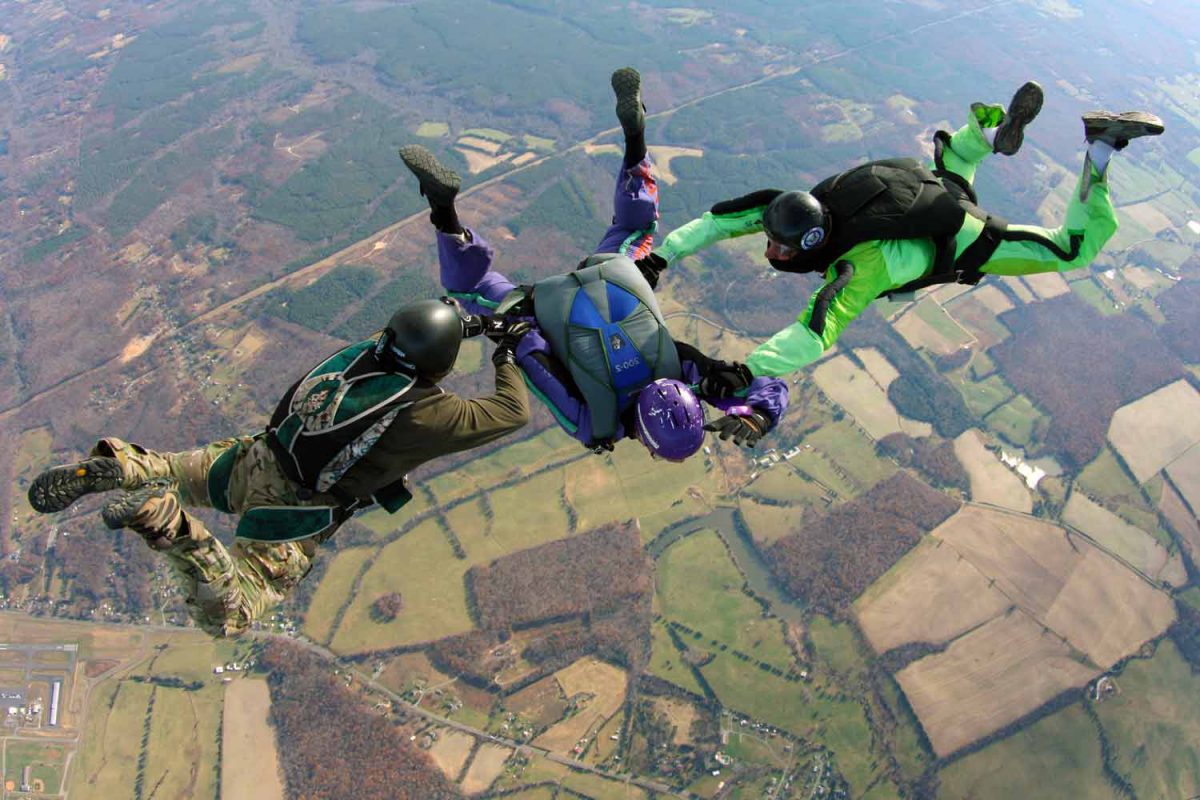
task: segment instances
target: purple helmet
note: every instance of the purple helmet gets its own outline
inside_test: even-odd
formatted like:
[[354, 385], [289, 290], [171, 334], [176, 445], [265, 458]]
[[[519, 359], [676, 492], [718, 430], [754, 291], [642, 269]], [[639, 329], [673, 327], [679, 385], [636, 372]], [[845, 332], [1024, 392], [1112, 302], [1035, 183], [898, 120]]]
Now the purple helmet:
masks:
[[704, 440], [704, 411], [699, 400], [687, 384], [675, 379], [663, 378], [650, 383], [639, 394], [636, 406], [636, 428], [638, 439], [657, 457], [674, 462], [681, 462], [699, 450]]

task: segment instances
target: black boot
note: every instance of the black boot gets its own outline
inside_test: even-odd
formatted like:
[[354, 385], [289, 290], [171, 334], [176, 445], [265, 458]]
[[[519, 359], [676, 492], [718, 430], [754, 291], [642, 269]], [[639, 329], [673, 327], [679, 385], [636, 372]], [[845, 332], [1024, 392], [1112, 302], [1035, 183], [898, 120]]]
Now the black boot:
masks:
[[109, 491], [120, 487], [124, 479], [123, 469], [118, 459], [107, 457], [93, 457], [80, 462], [54, 467], [39, 474], [32, 483], [28, 491], [28, 498], [31, 506], [40, 513], [50, 513], [64, 510], [85, 494]]
[[1029, 81], [1018, 89], [1009, 104], [1004, 120], [998, 128], [994, 139], [993, 152], [1012, 156], [1018, 151], [1023, 141], [1023, 130], [1040, 112], [1044, 97], [1042, 88], [1037, 82]]
[[640, 74], [632, 67], [625, 67], [612, 72], [611, 84], [617, 99], [616, 114], [625, 136], [625, 152], [623, 163], [624, 167], [631, 167], [641, 162], [646, 154], [644, 131], [645, 123], [645, 108], [642, 102], [640, 93], [641, 81]]
[[439, 231], [452, 234], [460, 234], [464, 232], [458, 220], [454, 204], [456, 196], [461, 186], [461, 178], [456, 172], [441, 164], [430, 150], [420, 145], [408, 145], [399, 149], [399, 154], [407, 168], [418, 178], [421, 194], [425, 196], [431, 207], [431, 221]]

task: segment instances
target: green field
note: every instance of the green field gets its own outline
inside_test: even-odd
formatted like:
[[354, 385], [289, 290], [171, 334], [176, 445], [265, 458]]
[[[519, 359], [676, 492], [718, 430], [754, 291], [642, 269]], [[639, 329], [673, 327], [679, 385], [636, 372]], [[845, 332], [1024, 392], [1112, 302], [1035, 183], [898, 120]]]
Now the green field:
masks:
[[857, 680], [867, 667], [866, 661], [850, 623], [834, 623], [828, 618], [822, 615], [815, 615], [808, 621], [808, 633], [818, 658], [828, 670], [838, 676], [839, 682], [851, 684]]
[[218, 736], [223, 704], [223, 685], [211, 683], [196, 692], [159, 687], [156, 691], [144, 778], [146, 786], [155, 787], [156, 796], [171, 797], [212, 797], [217, 795]]
[[[874, 444], [863, 432], [852, 424], [847, 417], [837, 422], [822, 426], [804, 439], [804, 444], [810, 444], [831, 459], [857, 484], [855, 493], [863, 491], [898, 471], [896, 465], [888, 459], [880, 459], [875, 455]], [[788, 463], [795, 463], [799, 457]]]
[[990, 428], [1014, 445], [1025, 446], [1030, 444], [1040, 421], [1041, 415], [1029, 400], [1021, 394], [1006, 403], [998, 407], [986, 417], [986, 422]]
[[665, 623], [657, 623], [652, 626], [652, 650], [649, 668], [650, 673], [679, 686], [698, 695], [703, 695], [703, 691], [688, 666], [682, 662], [679, 652], [672, 642]]
[[1105, 446], [1098, 456], [1084, 468], [1076, 479], [1077, 486], [1093, 498], [1128, 502], [1132, 500], [1142, 501], [1139, 488], [1132, 478], [1120, 464], [1109, 446]]
[[982, 417], [1013, 396], [1013, 390], [997, 375], [993, 373], [982, 380], [976, 381], [967, 381], [953, 384], [959, 389], [970, 412], [975, 416]]
[[810, 505], [818, 501], [823, 494], [819, 486], [805, 479], [789, 466], [790, 462], [774, 464], [768, 469], [761, 470], [758, 477], [743, 490], [742, 494], [780, 503]]
[[328, 642], [330, 638], [337, 611], [349, 596], [351, 589], [363, 566], [376, 552], [374, 548], [360, 547], [338, 552], [326, 571], [308, 607], [303, 626], [305, 634], [315, 641]]
[[[332, 639], [332, 648], [340, 654], [380, 649], [441, 638], [470, 630], [472, 625], [466, 604], [463, 576], [470, 563], [456, 558], [435, 520], [428, 520], [394, 542], [383, 548], [364, 577], [359, 590]], [[391, 592], [400, 592], [404, 601], [404, 610], [391, 623], [378, 623], [370, 618], [370, 607], [378, 597]]]
[[927, 297], [917, 302], [913, 312], [923, 321], [949, 342], [958, 345], [969, 343], [972, 338], [938, 303]]
[[426, 121], [419, 124], [415, 132], [417, 136], [425, 138], [439, 138], [447, 136], [450, 131], [449, 123], [441, 122]]
[[1072, 291], [1103, 315], [1111, 315], [1119, 312], [1114, 307], [1112, 300], [1102, 288], [1093, 280], [1078, 280], [1070, 284]]
[[[763, 618], [761, 608], [742, 591], [743, 578], [734, 565], [718, 534], [707, 529], [683, 539], [671, 546], [659, 557], [657, 574], [659, 603], [663, 617], [680, 622], [704, 635], [695, 645], [704, 650], [714, 649], [711, 639], [758, 660], [787, 671], [792, 663], [792, 655], [784, 641], [779, 620]], [[718, 656], [739, 663], [729, 652]]]
[[1012, 736], [951, 764], [940, 773], [941, 786], [939, 796], [945, 800], [958, 800], [969, 797], [978, 800], [1061, 800], [1065, 796], [1098, 800], [1118, 800], [1118, 796], [1105, 780], [1102, 771], [1101, 749], [1096, 728], [1079, 706], [1072, 706], [1046, 718]]
[[464, 532], [459, 527], [455, 529], [471, 560], [484, 561], [565, 537], [569, 528], [567, 513], [561, 502], [563, 479], [562, 469], [554, 469], [513, 486], [489, 493], [489, 502], [495, 516], [488, 524], [486, 535], [491, 546], [472, 548], [468, 541], [482, 543], [481, 537], [470, 535], [481, 533], [482, 528], [478, 523], [470, 524], [470, 531]]
[[537, 136], [530, 134], [523, 134], [522, 136], [525, 146], [532, 150], [545, 153], [553, 152], [556, 144], [556, 140]]
[[129, 788], [134, 785], [151, 685], [126, 681], [122, 682], [106, 682], [90, 694], [87, 715], [90, 736], [82, 737], [81, 746], [70, 770], [69, 794], [85, 797], [129, 797]]
[[1120, 693], [1097, 705], [1096, 710], [1114, 751], [1114, 767], [1120, 773], [1128, 777], [1139, 797], [1190, 798], [1200, 795], [1200, 676], [1193, 674], [1171, 640], [1163, 640], [1151, 660], [1133, 660], [1116, 680]]
[[503, 144], [513, 138], [511, 134], [492, 128], [481, 127], [467, 129], [462, 132], [462, 136], [472, 136]]
[[65, 753], [64, 746], [57, 744], [46, 744], [12, 738], [4, 738], [5, 781], [12, 781], [16, 787], [20, 787], [24, 768], [29, 764], [31, 780], [42, 780], [45, 794], [58, 794], [61, 789]]

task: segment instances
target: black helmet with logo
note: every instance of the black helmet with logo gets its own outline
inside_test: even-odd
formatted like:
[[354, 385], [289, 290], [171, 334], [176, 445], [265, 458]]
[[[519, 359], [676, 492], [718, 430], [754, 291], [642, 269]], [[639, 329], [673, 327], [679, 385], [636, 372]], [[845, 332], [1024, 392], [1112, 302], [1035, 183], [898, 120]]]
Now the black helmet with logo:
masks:
[[390, 359], [401, 368], [433, 381], [439, 380], [450, 372], [456, 360], [464, 333], [463, 322], [456, 305], [448, 298], [417, 301], [401, 307], [393, 314], [381, 336], [375, 353], [385, 360]]
[[811, 193], [800, 191], [789, 191], [781, 194], [771, 201], [764, 213], [763, 224], [768, 237], [779, 244], [803, 251], [815, 250], [823, 245], [830, 233], [828, 215], [819, 201]]

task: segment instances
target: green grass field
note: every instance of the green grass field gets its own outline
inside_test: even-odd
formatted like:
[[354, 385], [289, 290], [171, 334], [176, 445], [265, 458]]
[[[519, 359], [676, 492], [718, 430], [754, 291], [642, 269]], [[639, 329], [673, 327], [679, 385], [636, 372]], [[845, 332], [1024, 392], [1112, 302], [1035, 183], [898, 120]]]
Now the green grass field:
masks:
[[513, 138], [511, 134], [496, 129], [482, 127], [466, 129], [462, 133], [463, 136], [472, 136], [503, 144]]
[[[742, 592], [743, 578], [730, 559], [723, 543], [714, 531], [703, 531], [681, 540], [667, 549], [658, 560], [657, 584], [661, 614], [703, 633], [703, 638], [695, 644], [702, 649], [713, 649], [710, 640], [715, 640], [754, 658], [786, 671], [792, 663], [791, 653], [784, 640], [779, 621], [762, 617], [761, 607]], [[754, 667], [733, 659], [732, 653], [723, 653], [718, 659], [727, 658], [745, 669]]]
[[794, 504], [803, 506], [816, 504], [824, 494], [819, 485], [807, 480], [790, 467], [788, 463], [773, 464], [769, 469], [761, 470], [758, 477], [742, 491], [744, 495], [781, 503]]
[[65, 752], [64, 747], [59, 744], [47, 744], [12, 738], [4, 738], [5, 781], [11, 781], [19, 789], [24, 768], [29, 764], [31, 779], [42, 781], [45, 794], [58, 794], [61, 789]]
[[955, 344], [960, 345], [970, 342], [972, 338], [942, 307], [927, 297], [917, 303], [913, 312], [922, 320], [948, 341]]
[[1126, 502], [1133, 500], [1141, 501], [1141, 493], [1133, 479], [1120, 464], [1109, 446], [1105, 446], [1098, 456], [1082, 470], [1076, 480], [1077, 485], [1091, 497]]
[[523, 134], [522, 136], [525, 146], [532, 150], [545, 153], [553, 152], [555, 148], [556, 140], [548, 138], [540, 137], [530, 134]]
[[[463, 576], [470, 562], [457, 559], [435, 520], [423, 523], [395, 542], [382, 549], [363, 579], [360, 589], [332, 638], [332, 649], [340, 653], [352, 653], [432, 640], [470, 630], [472, 625], [466, 604]], [[369, 614], [372, 603], [380, 596], [391, 592], [400, 592], [404, 601], [404, 609], [393, 622], [380, 624], [371, 619]]]
[[156, 690], [146, 765], [145, 786], [154, 787], [156, 796], [169, 797], [212, 797], [217, 795], [216, 770], [218, 748], [217, 741], [223, 704], [223, 686], [216, 682], [196, 692], [160, 687]]
[[[739, 507], [742, 517], [752, 536], [757, 542], [770, 543], [789, 534], [801, 518], [805, 506], [797, 504], [784, 507], [757, 503], [751, 498], [741, 497]], [[803, 482], [804, 487], [810, 487], [814, 484]], [[816, 505], [816, 498], [806, 505]], [[800, 480], [797, 475], [795, 480]]]
[[[865, 490], [896, 472], [898, 468], [890, 460], [878, 458], [875, 454], [874, 443], [847, 418], [835, 423], [823, 426], [804, 439], [804, 444], [810, 444], [831, 459], [857, 483], [859, 490]], [[797, 456], [790, 463], [796, 462], [801, 456]]]
[[128, 797], [134, 783], [151, 685], [127, 682], [105, 682], [90, 694], [87, 716], [90, 735], [81, 738], [81, 745], [70, 771], [69, 794], [84, 797]]
[[1117, 796], [1103, 777], [1100, 744], [1096, 728], [1079, 706], [1072, 706], [1048, 717], [1014, 735], [953, 763], [939, 773], [941, 784], [939, 799], [958, 800], [969, 797], [978, 800], [1009, 800], [1016, 797], [1025, 800], [1060, 800], [1065, 797], [1087, 798], [1091, 800], [1117, 800]]
[[440, 138], [448, 135], [450, 131], [449, 125], [444, 122], [438, 122], [426, 121], [419, 124], [415, 132], [416, 135], [425, 138]]
[[1200, 795], [1200, 676], [1193, 674], [1171, 641], [1163, 640], [1152, 660], [1133, 660], [1117, 680], [1120, 694], [1097, 705], [1096, 710], [1115, 753], [1114, 767], [1131, 781], [1138, 797], [1191, 798]]
[[852, 683], [865, 671], [867, 664], [850, 623], [833, 623], [829, 618], [822, 615], [813, 615], [808, 624], [808, 633], [818, 658], [829, 671], [839, 676], [839, 682]]
[[1025, 446], [1032, 442], [1040, 420], [1041, 415], [1029, 400], [1021, 394], [1000, 406], [988, 415], [985, 420], [989, 427], [1014, 445]]
[[649, 542], [662, 531], [672, 525], [685, 519], [705, 514], [708, 510], [708, 506], [701, 501], [689, 495], [685, 495], [672, 503], [661, 511], [638, 516], [641, 527], [643, 542]]
[[306, 613], [303, 628], [306, 635], [318, 642], [325, 642], [329, 641], [337, 612], [347, 597], [364, 563], [374, 555], [376, 549], [368, 547], [359, 547], [338, 552], [326, 571], [315, 593]]
[[960, 391], [969, 410], [974, 415], [983, 417], [1013, 396], [1013, 390], [997, 375], [993, 373], [982, 380], [976, 381], [968, 381], [954, 384]]
[[1113, 302], [1099, 285], [1093, 280], [1079, 280], [1071, 283], [1070, 286], [1073, 292], [1103, 315], [1110, 315], [1118, 313], [1118, 309], [1114, 308]]
[[682, 662], [678, 651], [671, 640], [665, 623], [658, 623], [652, 626], [652, 650], [649, 668], [650, 673], [679, 686], [698, 695], [703, 695], [702, 690], [688, 666]]
[[[568, 534], [567, 513], [561, 502], [563, 483], [562, 471], [556, 469], [529, 479], [515, 486], [492, 492], [488, 498], [495, 515], [488, 528], [489, 535], [499, 547], [499, 554], [510, 553], [562, 538]], [[456, 529], [471, 559], [475, 557], [463, 534]], [[497, 557], [491, 554], [486, 560]]]

